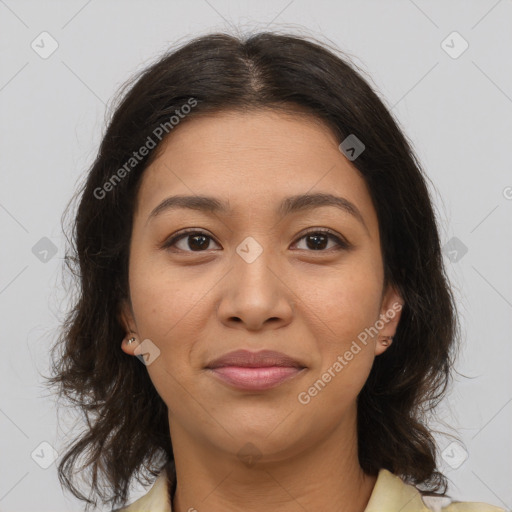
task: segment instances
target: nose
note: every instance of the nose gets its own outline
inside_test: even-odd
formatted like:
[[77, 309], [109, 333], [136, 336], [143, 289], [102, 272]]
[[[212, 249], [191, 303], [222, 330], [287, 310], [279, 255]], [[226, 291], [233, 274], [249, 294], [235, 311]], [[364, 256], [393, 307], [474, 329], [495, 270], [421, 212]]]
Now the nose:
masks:
[[236, 327], [247, 330], [255, 331], [267, 328], [274, 329], [287, 325], [292, 319], [294, 310], [295, 296], [283, 272], [279, 272], [279, 266], [267, 251], [263, 251], [254, 261], [248, 262], [237, 254], [234, 256], [232, 269], [222, 281], [220, 302], [217, 311], [220, 321], [231, 328]]

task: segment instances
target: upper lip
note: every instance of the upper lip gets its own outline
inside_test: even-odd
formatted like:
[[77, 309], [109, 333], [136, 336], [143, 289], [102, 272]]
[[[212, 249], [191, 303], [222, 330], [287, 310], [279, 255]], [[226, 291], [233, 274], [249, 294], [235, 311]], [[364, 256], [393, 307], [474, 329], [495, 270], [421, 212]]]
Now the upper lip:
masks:
[[274, 366], [303, 368], [306, 367], [298, 361], [287, 355], [276, 351], [268, 350], [262, 350], [258, 352], [253, 352], [246, 350], [237, 350], [226, 354], [208, 363], [206, 367], [211, 369], [228, 366], [251, 367], [270, 367]]

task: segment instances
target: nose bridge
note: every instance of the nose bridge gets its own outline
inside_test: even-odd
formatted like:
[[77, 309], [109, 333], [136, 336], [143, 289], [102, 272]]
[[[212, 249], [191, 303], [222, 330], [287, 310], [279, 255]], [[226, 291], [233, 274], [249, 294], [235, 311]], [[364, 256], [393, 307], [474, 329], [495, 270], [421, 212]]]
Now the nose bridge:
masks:
[[270, 271], [270, 269], [278, 266], [274, 251], [270, 248], [269, 237], [258, 237], [259, 241], [251, 236], [247, 236], [236, 248], [236, 253], [233, 257], [234, 273], [233, 277], [236, 289], [245, 293], [252, 290], [259, 294], [264, 293], [270, 293], [275, 295], [275, 288], [280, 285], [276, 282], [275, 272]]
[[237, 247], [232, 260], [233, 267], [222, 296], [219, 311], [222, 320], [227, 321], [236, 317], [244, 323], [249, 328], [257, 328], [270, 318], [285, 320], [289, 320], [292, 311], [289, 293], [279, 276], [277, 256], [277, 252], [269, 249], [265, 241], [270, 237], [260, 237], [261, 243], [252, 237], [247, 237]]

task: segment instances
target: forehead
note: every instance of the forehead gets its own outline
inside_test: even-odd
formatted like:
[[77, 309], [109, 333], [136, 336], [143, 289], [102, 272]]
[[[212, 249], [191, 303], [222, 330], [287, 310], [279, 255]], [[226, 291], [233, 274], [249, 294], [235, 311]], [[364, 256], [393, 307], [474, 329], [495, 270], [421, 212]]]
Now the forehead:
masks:
[[159, 155], [144, 172], [138, 198], [139, 214], [147, 217], [155, 206], [169, 195], [181, 194], [214, 196], [227, 200], [234, 210], [250, 206], [251, 212], [270, 210], [285, 197], [310, 192], [321, 192], [339, 195], [354, 203], [362, 213], [369, 226], [377, 221], [366, 184], [359, 172], [338, 148], [339, 142], [334, 134], [324, 123], [310, 115], [296, 115], [272, 111], [263, 110], [247, 112], [223, 112], [189, 119], [175, 127], [159, 149]]

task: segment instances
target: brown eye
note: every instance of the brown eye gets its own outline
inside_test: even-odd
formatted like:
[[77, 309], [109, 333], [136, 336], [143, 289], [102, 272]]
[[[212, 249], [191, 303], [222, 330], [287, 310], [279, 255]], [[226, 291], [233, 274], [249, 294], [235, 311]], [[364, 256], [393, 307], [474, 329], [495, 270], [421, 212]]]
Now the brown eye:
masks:
[[305, 239], [306, 248], [305, 250], [325, 252], [330, 239], [334, 242], [334, 246], [327, 248], [327, 250], [333, 249], [337, 250], [342, 249], [348, 249], [351, 245], [330, 231], [325, 229], [323, 230], [319, 230], [311, 231], [302, 236], [299, 241]]
[[[305, 247], [299, 248], [301, 250], [320, 252], [326, 252], [333, 250], [349, 249], [352, 245], [329, 230], [324, 229], [318, 230], [308, 232], [297, 240], [305, 240]], [[179, 251], [186, 252], [203, 252], [211, 248], [211, 242], [216, 243], [212, 237], [203, 231], [193, 230], [189, 230], [174, 236], [164, 243], [163, 249], [175, 248]], [[329, 242], [334, 243], [329, 248]]]
[[[203, 232], [195, 230], [185, 232], [173, 237], [164, 244], [163, 248], [177, 247], [178, 250], [186, 252], [202, 252], [210, 248], [211, 241], [213, 241], [213, 238], [207, 234]], [[181, 242], [181, 246], [177, 245]]]

